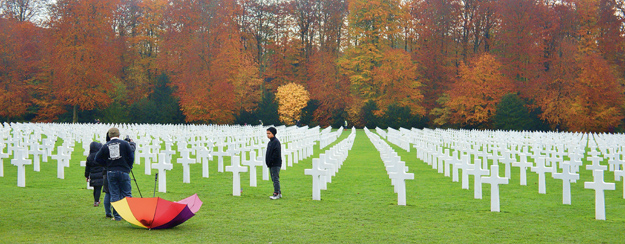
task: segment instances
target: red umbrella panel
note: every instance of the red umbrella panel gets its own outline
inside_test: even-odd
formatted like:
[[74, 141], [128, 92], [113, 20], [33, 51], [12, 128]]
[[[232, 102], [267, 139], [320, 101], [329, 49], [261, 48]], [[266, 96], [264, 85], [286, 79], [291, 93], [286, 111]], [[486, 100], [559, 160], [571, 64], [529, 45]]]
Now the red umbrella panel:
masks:
[[[195, 214], [186, 203], [179, 203], [166, 200], [159, 197], [153, 198], [135, 198], [127, 197], [119, 201], [111, 203], [120, 216], [133, 225], [143, 228], [152, 229], [162, 229], [174, 227], [184, 222], [194, 216]], [[201, 206], [201, 202], [200, 200], [199, 206]]]

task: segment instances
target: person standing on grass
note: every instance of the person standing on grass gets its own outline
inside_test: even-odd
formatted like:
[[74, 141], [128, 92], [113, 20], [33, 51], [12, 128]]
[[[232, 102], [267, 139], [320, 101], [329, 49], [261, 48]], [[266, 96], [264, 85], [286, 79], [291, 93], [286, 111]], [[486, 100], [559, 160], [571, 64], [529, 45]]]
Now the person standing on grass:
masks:
[[[123, 140], [119, 139], [120, 133], [117, 128], [111, 128], [108, 132], [110, 139], [99, 151], [96, 155], [96, 162], [101, 165], [105, 165], [107, 169], [107, 177], [110, 196], [110, 202], [115, 202], [127, 197], [132, 197], [132, 193], [131, 182], [129, 174], [132, 169], [134, 161], [134, 152], [129, 143]], [[114, 209], [113, 214], [113, 220], [121, 221], [122, 219], [120, 215]]]
[[[103, 192], [105, 193], [104, 202], [104, 206], [106, 217], [107, 218], [111, 218], [113, 217], [111, 209], [112, 209], [110, 201], [110, 194], [108, 188], [108, 179], [106, 178], [107, 174], [107, 170], [104, 166], [103, 171], [103, 180], [104, 178], [103, 187]], [[108, 143], [110, 140], [110, 138], [107, 131], [106, 136], [106, 142]]]
[[275, 127], [271, 127], [267, 129], [267, 136], [270, 140], [267, 146], [266, 157], [266, 166], [270, 169], [270, 173], [274, 188], [274, 192], [270, 199], [274, 200], [282, 198], [279, 179], [279, 174], [282, 164], [281, 149], [281, 145], [279, 140], [274, 136], [278, 133]]
[[104, 168], [100, 165], [95, 162], [95, 156], [102, 146], [102, 144], [94, 141], [90, 143], [90, 147], [89, 154], [86, 161], [85, 174], [86, 179], [89, 183], [94, 189], [93, 193], [94, 199], [94, 207], [99, 206], [100, 202], [100, 198], [104, 181], [103, 178], [103, 174]]

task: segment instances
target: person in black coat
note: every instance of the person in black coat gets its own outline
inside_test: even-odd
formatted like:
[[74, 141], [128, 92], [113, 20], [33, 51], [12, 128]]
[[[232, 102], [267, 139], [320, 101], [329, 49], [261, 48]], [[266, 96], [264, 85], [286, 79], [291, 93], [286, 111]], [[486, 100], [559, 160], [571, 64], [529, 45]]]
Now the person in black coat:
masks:
[[271, 127], [267, 129], [267, 136], [270, 140], [267, 146], [266, 157], [266, 166], [270, 169], [270, 173], [274, 188], [274, 192], [270, 199], [274, 200], [282, 198], [279, 179], [279, 172], [282, 165], [281, 145], [279, 140], [274, 136], [278, 133], [275, 127]]
[[89, 183], [94, 189], [93, 193], [94, 199], [94, 207], [99, 206], [100, 202], [100, 196], [102, 191], [102, 187], [104, 182], [103, 175], [104, 168], [100, 165], [95, 162], [95, 156], [102, 146], [102, 144], [94, 141], [90, 143], [90, 147], [89, 154], [86, 161], [85, 175], [86, 179]]
[[[106, 167], [103, 167], [103, 180], [104, 178], [103, 187], [103, 192], [105, 193], [104, 202], [104, 207], [106, 216], [104, 217], [109, 218], [113, 218], [112, 213], [110, 200], [110, 196], [108, 188], [108, 181], [106, 171], [107, 173]], [[110, 142], [110, 138], [107, 131], [106, 136], [106, 142]]]
[[[110, 202], [115, 202], [127, 197], [132, 197], [132, 193], [131, 180], [129, 175], [132, 169], [134, 161], [134, 151], [127, 141], [119, 139], [120, 133], [118, 128], [112, 128], [107, 132], [111, 140], [104, 145], [103, 145], [96, 155], [95, 158], [96, 163], [106, 167], [107, 169], [108, 191], [110, 195]], [[121, 221], [122, 217], [114, 210], [113, 212], [114, 220]]]

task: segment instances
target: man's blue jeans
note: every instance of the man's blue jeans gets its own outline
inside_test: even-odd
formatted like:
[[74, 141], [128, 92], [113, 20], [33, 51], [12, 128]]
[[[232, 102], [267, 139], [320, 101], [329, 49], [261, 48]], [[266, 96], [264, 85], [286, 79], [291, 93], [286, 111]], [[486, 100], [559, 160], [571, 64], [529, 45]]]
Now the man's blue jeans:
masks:
[[[115, 202], [120, 200], [126, 197], [132, 197], [131, 181], [128, 173], [120, 171], [108, 171], [107, 174], [108, 183], [109, 183], [110, 202]], [[116, 212], [118, 211], [113, 211], [114, 216], [116, 220], [121, 220], [121, 216]]]

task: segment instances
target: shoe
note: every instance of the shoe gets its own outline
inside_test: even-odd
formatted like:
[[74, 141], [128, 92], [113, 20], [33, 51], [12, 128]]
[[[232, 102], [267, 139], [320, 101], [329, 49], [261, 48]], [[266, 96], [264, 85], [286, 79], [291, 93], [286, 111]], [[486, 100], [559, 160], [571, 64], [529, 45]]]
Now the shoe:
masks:
[[271, 196], [270, 197], [271, 200], [276, 200], [281, 198], [282, 197], [281, 194], [275, 194], [275, 193]]
[[99, 201], [94, 203], [94, 207], [98, 207], [100, 203]]
[[113, 218], [113, 216], [108, 214], [104, 217], [107, 218]]

